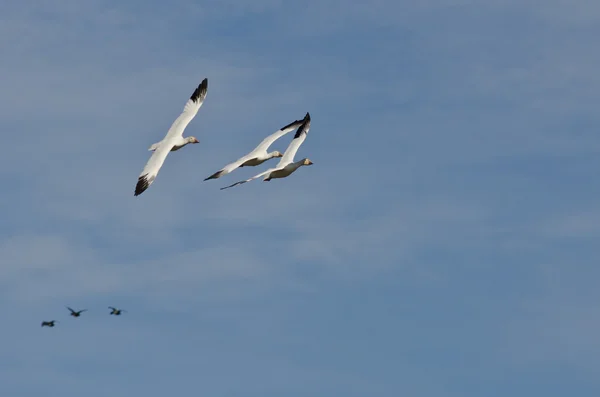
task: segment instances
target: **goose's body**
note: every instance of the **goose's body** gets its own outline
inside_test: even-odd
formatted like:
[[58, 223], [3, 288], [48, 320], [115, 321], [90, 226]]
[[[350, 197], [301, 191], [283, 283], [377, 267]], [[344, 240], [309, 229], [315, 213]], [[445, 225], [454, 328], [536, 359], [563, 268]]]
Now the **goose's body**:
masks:
[[[197, 142], [190, 142], [184, 138], [182, 141], [176, 142], [173, 145], [173, 146], [170, 151], [176, 151], [185, 146], [189, 143], [199, 143]], [[163, 141], [161, 141], [152, 145], [149, 149], [149, 151], [155, 151], [161, 143]]]
[[304, 159], [297, 162], [291, 163], [285, 166], [284, 168], [271, 171], [269, 175], [265, 177], [264, 181], [270, 181], [271, 179], [275, 179], [284, 178], [290, 175], [294, 172], [300, 167], [304, 165], [312, 165], [311, 161], [307, 159]]
[[293, 139], [279, 162], [276, 166], [265, 171], [255, 176], [244, 181], [240, 181], [226, 187], [220, 188], [223, 190], [241, 184], [245, 183], [264, 176], [263, 181], [269, 181], [272, 179], [284, 178], [290, 175], [302, 166], [313, 165], [312, 161], [307, 158], [294, 162], [294, 157], [300, 146], [304, 141], [310, 128], [310, 123], [311, 121], [309, 113], [307, 113]]
[[41, 327], [47, 326], [48, 327], [54, 327], [56, 322], [56, 320], [51, 320], [53, 321], [44, 321], [41, 323]]
[[280, 156], [273, 155], [275, 156], [261, 155], [247, 160], [238, 166], [240, 167], [257, 166], [272, 158]]
[[280, 152], [274, 151], [269, 153], [267, 151], [271, 144], [281, 137], [297, 128], [302, 124], [303, 120], [296, 120], [280, 129], [267, 137], [254, 149], [246, 155], [227, 165], [204, 180], [216, 179], [227, 174], [228, 174], [239, 167], [252, 166], [257, 166], [272, 158], [278, 158], [283, 156]]
[[168, 154], [172, 151], [176, 151], [190, 143], [200, 143], [194, 136], [183, 137], [183, 133], [186, 127], [196, 115], [203, 103], [207, 93], [208, 83], [206, 77], [195, 90], [185, 105], [183, 111], [180, 115], [173, 123], [163, 140], [152, 145], [149, 149], [153, 153], [138, 178], [134, 194], [136, 196], [142, 194], [154, 181]]

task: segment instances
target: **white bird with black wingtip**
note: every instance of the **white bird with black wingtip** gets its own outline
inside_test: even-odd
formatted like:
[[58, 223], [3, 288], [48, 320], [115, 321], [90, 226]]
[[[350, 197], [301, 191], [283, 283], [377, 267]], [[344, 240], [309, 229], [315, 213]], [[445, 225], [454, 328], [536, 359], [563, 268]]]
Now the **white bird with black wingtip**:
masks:
[[176, 151], [190, 143], [194, 144], [199, 142], [194, 136], [183, 137], [183, 133], [186, 127], [196, 115], [203, 103], [207, 94], [208, 82], [206, 77], [195, 90], [185, 105], [183, 111], [178, 118], [174, 121], [163, 140], [150, 146], [149, 150], [154, 152], [150, 158], [139, 176], [135, 189], [134, 196], [142, 194], [154, 181], [168, 154], [172, 151]]
[[255, 176], [244, 181], [240, 181], [226, 187], [219, 189], [222, 190], [242, 184], [264, 176], [263, 181], [269, 181], [272, 179], [284, 178], [290, 175], [302, 166], [308, 166], [313, 164], [313, 162], [307, 158], [294, 162], [294, 157], [300, 146], [304, 141], [310, 128], [310, 123], [311, 121], [309, 113], [307, 112], [293, 139], [276, 167], [267, 170]]
[[278, 139], [297, 128], [302, 124], [303, 120], [296, 120], [280, 129], [267, 137], [254, 149], [249, 153], [235, 161], [227, 165], [204, 180], [205, 181], [219, 178], [230, 173], [239, 167], [252, 166], [257, 166], [272, 158], [279, 158], [283, 156], [279, 151], [267, 152], [268, 148]]

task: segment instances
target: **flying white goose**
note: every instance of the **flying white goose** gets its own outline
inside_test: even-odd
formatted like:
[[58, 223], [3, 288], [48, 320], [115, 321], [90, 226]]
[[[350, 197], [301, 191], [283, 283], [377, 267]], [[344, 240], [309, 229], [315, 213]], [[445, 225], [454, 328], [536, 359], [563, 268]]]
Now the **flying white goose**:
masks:
[[255, 176], [244, 181], [240, 181], [226, 187], [219, 189], [222, 190], [265, 176], [264, 181], [269, 181], [272, 179], [287, 177], [297, 170], [299, 167], [311, 165], [314, 163], [307, 158], [294, 162], [294, 157], [300, 146], [304, 141], [310, 128], [310, 124], [311, 120], [308, 111], [290, 144], [276, 167], [267, 170]]
[[134, 197], [140, 195], [152, 184], [165, 160], [170, 151], [175, 151], [191, 143], [200, 143], [194, 136], [183, 137], [183, 133], [186, 127], [195, 116], [202, 105], [207, 94], [208, 82], [206, 77], [195, 90], [185, 105], [182, 113], [173, 123], [163, 140], [152, 145], [149, 150], [154, 152], [146, 164], [138, 179], [135, 189]]
[[216, 179], [228, 174], [239, 167], [250, 166], [257, 166], [272, 158], [278, 158], [284, 156], [278, 151], [274, 151], [268, 154], [267, 150], [270, 146], [274, 142], [281, 137], [297, 128], [302, 124], [303, 120], [296, 120], [280, 129], [267, 137], [254, 149], [249, 153], [235, 161], [227, 165], [215, 173], [204, 180]]

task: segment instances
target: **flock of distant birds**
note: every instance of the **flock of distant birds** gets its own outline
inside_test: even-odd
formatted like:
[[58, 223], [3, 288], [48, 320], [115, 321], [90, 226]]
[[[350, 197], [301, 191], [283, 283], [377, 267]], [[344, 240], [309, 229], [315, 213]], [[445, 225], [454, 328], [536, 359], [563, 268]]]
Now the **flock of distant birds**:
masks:
[[[87, 309], [83, 309], [77, 311], [67, 306], [65, 307], [70, 311], [70, 315], [75, 318], [80, 317], [82, 313], [87, 311]], [[107, 308], [111, 309], [110, 315], [121, 315], [121, 314], [126, 312], [125, 310], [114, 308], [116, 307], [110, 307], [110, 306]], [[55, 325], [58, 321], [56, 320], [53, 320], [49, 321], [42, 321], [41, 326], [42, 327], [54, 327]]]
[[[277, 165], [248, 179], [237, 182], [220, 189], [223, 190], [263, 177], [263, 181], [270, 181], [271, 179], [284, 178], [290, 175], [302, 166], [313, 165], [312, 161], [307, 158], [294, 162], [294, 158], [299, 148], [306, 138], [312, 120], [308, 111], [302, 120], [295, 120], [264, 139], [255, 149], [203, 180], [205, 181], [222, 177], [240, 167], [257, 166], [273, 158], [281, 158]], [[139, 176], [135, 189], [134, 196], [142, 194], [154, 181], [168, 154], [172, 151], [176, 151], [191, 143], [200, 143], [194, 136], [183, 137], [184, 130], [195, 116], [206, 98], [208, 87], [208, 81], [206, 77], [194, 91], [190, 98], [186, 103], [180, 116], [175, 120], [165, 136], [161, 141], [151, 145], [149, 149], [153, 153]], [[279, 151], [267, 152], [268, 148], [279, 138], [296, 129], [296, 133], [283, 155]], [[72, 317], [78, 317], [88, 309], [76, 311], [67, 307]], [[58, 320], [42, 321], [41, 326], [54, 327]], [[109, 307], [111, 315], [120, 315], [125, 310]]]
[[[246, 180], [240, 181], [228, 186], [221, 188], [221, 190], [233, 187], [264, 176], [263, 181], [268, 181], [272, 179], [288, 177], [301, 166], [313, 165], [312, 161], [307, 158], [294, 162], [294, 157], [300, 146], [305, 140], [310, 127], [310, 115], [308, 111], [302, 120], [297, 120], [283, 127], [267, 137], [254, 149], [249, 153], [224, 167], [204, 180], [216, 179], [228, 174], [240, 167], [257, 166], [272, 158], [281, 158], [277, 165]], [[134, 196], [142, 194], [154, 181], [168, 154], [172, 151], [176, 151], [189, 144], [200, 143], [194, 136], [183, 137], [183, 133], [186, 127], [195, 116], [205, 100], [208, 89], [208, 81], [206, 77], [195, 90], [185, 105], [182, 113], [174, 122], [163, 139], [159, 142], [152, 144], [149, 150], [154, 152], [146, 164], [138, 179], [135, 189]], [[279, 151], [267, 152], [272, 143], [284, 135], [296, 129], [298, 129], [286, 151], [282, 155]]]

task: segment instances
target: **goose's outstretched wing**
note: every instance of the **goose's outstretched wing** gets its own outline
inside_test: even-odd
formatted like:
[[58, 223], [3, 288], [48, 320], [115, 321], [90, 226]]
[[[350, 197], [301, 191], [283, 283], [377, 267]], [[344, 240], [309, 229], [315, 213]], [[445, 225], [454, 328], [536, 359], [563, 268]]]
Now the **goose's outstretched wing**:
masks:
[[228, 164], [221, 169], [210, 176], [204, 179], [204, 181], [210, 180], [213, 179], [217, 179], [224, 175], [228, 174], [239, 167], [246, 161], [253, 157], [249, 154], [248, 154], [231, 163]]
[[307, 112], [305, 117], [302, 122], [295, 135], [276, 167], [277, 168], [282, 168], [294, 161], [294, 157], [299, 148], [306, 138], [308, 132], [310, 128], [310, 123], [311, 121], [310, 114]]
[[168, 142], [164, 142], [154, 152], [146, 164], [138, 179], [135, 189], [134, 196], [137, 196], [141, 194], [152, 184], [155, 179], [167, 156], [170, 152], [174, 144], [168, 145]]
[[206, 98], [208, 86], [208, 81], [206, 77], [198, 86], [185, 104], [183, 111], [173, 123], [165, 136], [164, 140], [175, 137], [181, 137], [186, 127], [195, 116]]
[[231, 185], [221, 188], [219, 189], [222, 190], [227, 189], [238, 185], [243, 184], [266, 175], [271, 172], [278, 170], [280, 168], [274, 167], [276, 168], [271, 168], [266, 171], [265, 171], [246, 180], [237, 182]]
[[283, 127], [274, 133], [265, 138], [253, 151], [263, 150], [267, 150], [270, 145], [278, 139], [284, 135], [292, 131], [302, 125], [304, 120], [295, 120], [295, 121]]

